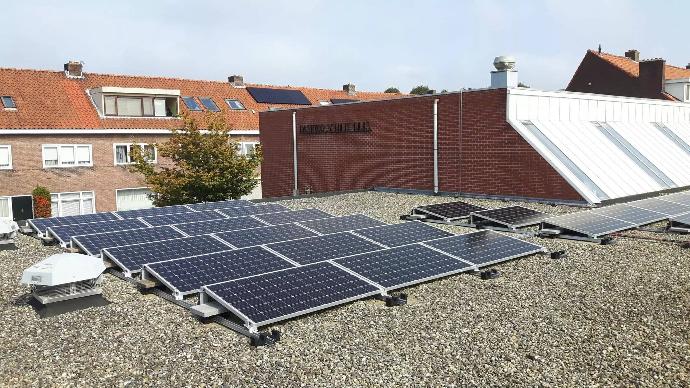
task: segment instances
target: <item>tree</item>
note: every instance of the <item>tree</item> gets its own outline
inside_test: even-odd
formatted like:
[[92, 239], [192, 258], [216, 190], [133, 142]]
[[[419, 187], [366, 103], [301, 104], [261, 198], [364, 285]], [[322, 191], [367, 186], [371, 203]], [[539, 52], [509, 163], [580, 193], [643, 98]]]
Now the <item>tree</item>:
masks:
[[410, 91], [410, 94], [417, 95], [423, 95], [428, 94], [431, 90], [428, 86], [424, 85], [421, 85], [417, 86]]
[[400, 93], [400, 90], [396, 87], [389, 87], [383, 92], [386, 93]]
[[170, 162], [157, 166], [148, 162], [152, 157], [144, 147], [132, 147], [132, 159], [134, 163], [130, 167], [130, 171], [142, 174], [153, 194], [151, 199], [156, 206], [162, 206], [236, 199], [251, 192], [257, 184], [257, 170], [262, 158], [261, 147], [256, 147], [252, 155], [239, 155], [238, 144], [230, 139], [228, 126], [222, 115], [210, 113], [207, 117], [207, 129], [203, 132], [199, 129], [196, 121], [188, 117], [184, 117], [184, 128], [174, 129], [170, 138], [162, 144], [157, 144], [158, 154]]
[[52, 213], [51, 198], [51, 194], [49, 190], [45, 187], [41, 186], [36, 186], [32, 192], [33, 203], [34, 209], [34, 218], [46, 218], [51, 217]]

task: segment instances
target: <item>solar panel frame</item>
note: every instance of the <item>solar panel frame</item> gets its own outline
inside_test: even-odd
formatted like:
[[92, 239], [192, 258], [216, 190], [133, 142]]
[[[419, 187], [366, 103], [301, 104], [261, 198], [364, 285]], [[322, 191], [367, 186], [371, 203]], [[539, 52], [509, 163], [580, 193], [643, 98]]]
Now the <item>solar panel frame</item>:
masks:
[[48, 228], [47, 236], [52, 236], [58, 241], [61, 246], [65, 247], [70, 244], [72, 236], [94, 234], [99, 233], [133, 229], [147, 228], [149, 226], [138, 219], [116, 219], [118, 220], [103, 221], [87, 223], [77, 224], [61, 225]]
[[537, 211], [521, 206], [510, 206], [492, 209], [488, 209], [470, 213], [470, 223], [475, 224], [484, 220], [499, 224], [511, 229], [516, 229], [540, 224], [548, 215], [542, 212]]
[[353, 215], [340, 216], [308, 221], [297, 222], [298, 225], [320, 234], [328, 234], [355, 230], [379, 226], [383, 226], [388, 225], [385, 223], [363, 214], [351, 214]]
[[[211, 298], [245, 322], [246, 326], [253, 329], [273, 323], [281, 321], [370, 297], [381, 293], [382, 291], [378, 286], [351, 272], [331, 262], [321, 262], [309, 265], [297, 267], [211, 285], [202, 286], [202, 295], [200, 299], [203, 303], [207, 297]], [[297, 283], [304, 279], [303, 274], [313, 272], [307, 277], [311, 280], [318, 276], [315, 272], [322, 271], [324, 278], [331, 276], [327, 280], [332, 281], [331, 285], [335, 284], [339, 285], [344, 282], [336, 283], [331, 275], [339, 276], [337, 280], [346, 279], [351, 283], [356, 284], [358, 289], [353, 292], [353, 287], [348, 287], [349, 294], [345, 297], [339, 298], [336, 294], [341, 294], [345, 291], [331, 293], [327, 303], [311, 303], [311, 307], [299, 309], [294, 309], [290, 312], [274, 314], [250, 314], [246, 312], [242, 312], [242, 308], [227, 297], [219, 292], [227, 293], [227, 289], [232, 287], [249, 289], [253, 285], [263, 281], [264, 290], [268, 290], [284, 278], [289, 278]], [[302, 291], [306, 288], [313, 292], [317, 291], [317, 287], [322, 287], [321, 292], [327, 281], [315, 282], [300, 282], [307, 285], [301, 288], [277, 287], [281, 292], [287, 289], [293, 291]], [[277, 291], [272, 295], [267, 295], [275, 297], [263, 299], [283, 301], [289, 299], [284, 294], [282, 298], [275, 298]], [[323, 300], [327, 296], [323, 293], [319, 293], [319, 299]], [[257, 319], [259, 315], [264, 315], [264, 319]], [[332, 290], [336, 287], [330, 287], [326, 290]], [[338, 290], [346, 290], [340, 286]], [[313, 302], [314, 298], [308, 301]], [[295, 300], [295, 296], [290, 296]]]
[[[163, 234], [168, 233], [169, 235], [153, 241], [158, 241], [184, 237], [184, 235], [170, 226], [160, 226], [156, 227], [150, 227], [92, 234], [72, 236], [71, 241], [73, 247], [78, 247], [87, 254], [93, 256], [99, 256], [104, 248], [113, 248], [119, 246], [129, 245], [145, 241], [137, 240], [148, 234], [150, 235], [154, 233], [159, 234]], [[115, 239], [121, 239], [124, 234], [130, 235], [132, 239], [126, 242], [124, 241], [119, 245], [111, 245], [95, 244], [96, 239], [102, 239], [106, 238]]]
[[192, 210], [199, 211], [218, 210], [218, 209], [239, 207], [250, 206], [257, 206], [256, 204], [250, 201], [246, 200], [226, 200], [228, 201], [208, 202], [203, 202], [192, 204], [185, 205]]
[[460, 201], [452, 201], [454, 202], [449, 202], [420, 206], [415, 208], [413, 212], [415, 213], [420, 212], [448, 222], [465, 219], [469, 217], [471, 213], [483, 210], [487, 210], [483, 207]]
[[96, 213], [71, 216], [55, 217], [31, 219], [27, 223], [38, 233], [42, 235], [46, 235], [48, 227], [54, 226], [71, 225], [84, 223], [119, 220], [123, 219], [113, 212], [105, 212], [101, 213]]
[[439, 238], [452, 236], [453, 234], [419, 221], [409, 221], [401, 223], [385, 225], [351, 231], [351, 233], [387, 247], [395, 247], [407, 245], [414, 243], [432, 240]]
[[[476, 232], [448, 237], [426, 242], [420, 244], [430, 248], [434, 249], [458, 259], [474, 265], [478, 268], [482, 268], [504, 262], [538, 253], [544, 253], [548, 251], [545, 247], [513, 237], [504, 235], [491, 230], [482, 230]], [[477, 257], [478, 254], [485, 255], [491, 250], [492, 245], [499, 244], [504, 244], [509, 242], [515, 249], [510, 255], [506, 255], [493, 259], [493, 257]], [[460, 242], [460, 251], [465, 245], [471, 247], [473, 251], [459, 252], [453, 244]], [[481, 250], [476, 249], [481, 246]]]
[[138, 218], [137, 219], [142, 221], [151, 226], [156, 226], [173, 225], [194, 222], [201, 222], [227, 218], [228, 217], [214, 210], [210, 211], [198, 211], [182, 213], [165, 214]]
[[[635, 228], [636, 224], [610, 217], [607, 217], [586, 211], [584, 212], [579, 212], [547, 218], [541, 223], [541, 229], [549, 229], [553, 227], [565, 229], [593, 238], [598, 238], [619, 231]], [[591, 227], [592, 222], [596, 222], [597, 227], [588, 229], [587, 225], [582, 224], [588, 220]]]
[[684, 213], [690, 211], [690, 206], [668, 201], [666, 201], [656, 198], [650, 198], [641, 200], [630, 202], [625, 205], [627, 205], [653, 211], [664, 214], [668, 216], [672, 216]]
[[270, 88], [252, 87], [247, 87], [246, 89], [257, 103], [279, 104], [298, 105], [311, 105], [311, 103], [307, 97], [299, 90]]
[[307, 265], [319, 262], [385, 249], [385, 247], [349, 232], [342, 232], [318, 236], [303, 238], [266, 244], [265, 247], [285, 258], [300, 265]]
[[279, 204], [261, 204], [261, 205], [216, 209], [214, 210], [229, 218], [236, 217], [255, 215], [274, 213], [281, 212], [290, 211], [291, 209]]
[[171, 225], [176, 229], [189, 236], [196, 236], [214, 233], [228, 232], [236, 230], [248, 229], [269, 226], [252, 216], [247, 216], [243, 217], [238, 217], [222, 218], [206, 221], [201, 221], [177, 224]]
[[289, 211], [254, 215], [254, 218], [258, 219], [270, 225], [276, 225], [295, 222], [307, 221], [325, 218], [335, 217], [334, 216], [326, 212], [317, 209], [309, 208], [307, 209], [293, 210]]

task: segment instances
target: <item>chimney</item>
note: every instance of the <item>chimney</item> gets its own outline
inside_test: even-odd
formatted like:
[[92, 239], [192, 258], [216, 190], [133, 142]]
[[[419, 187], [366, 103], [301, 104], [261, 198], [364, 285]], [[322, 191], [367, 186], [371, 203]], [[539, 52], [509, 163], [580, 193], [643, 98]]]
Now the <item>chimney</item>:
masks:
[[626, 57], [634, 61], [639, 62], [640, 60], [640, 53], [639, 51], [635, 49], [632, 49], [625, 52], [625, 57]]
[[518, 86], [518, 73], [515, 67], [516, 62], [514, 57], [508, 56], [499, 56], [495, 58], [493, 63], [496, 70], [491, 72], [491, 88], [513, 88]]
[[83, 78], [83, 63], [79, 61], [69, 61], [68, 63], [64, 64], [64, 68], [65, 74], [68, 78]]
[[688, 63], [685, 68], [689, 70], [690, 70], [690, 63]]
[[665, 60], [658, 58], [654, 59], [639, 61], [639, 81], [641, 97], [650, 98], [659, 98], [659, 95], [664, 92], [665, 76]]
[[245, 85], [243, 81], [243, 77], [239, 75], [233, 75], [228, 77], [228, 82], [234, 87], [245, 87]]
[[356, 93], [355, 85], [351, 83], [349, 83], [344, 85], [343, 86], [343, 91], [347, 92], [347, 94], [352, 96], [357, 94]]

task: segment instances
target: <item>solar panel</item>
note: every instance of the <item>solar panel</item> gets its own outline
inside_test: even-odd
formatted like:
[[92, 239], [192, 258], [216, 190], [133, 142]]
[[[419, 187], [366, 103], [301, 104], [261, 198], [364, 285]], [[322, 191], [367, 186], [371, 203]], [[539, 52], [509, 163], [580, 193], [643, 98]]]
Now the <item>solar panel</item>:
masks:
[[505, 236], [496, 232], [488, 230], [483, 230], [478, 232], [454, 236], [423, 243], [423, 244], [439, 250], [460, 259], [474, 264], [478, 267], [482, 267], [528, 255], [540, 252], [546, 252], [544, 247], [511, 237]]
[[168, 214], [154, 216], [142, 217], [141, 220], [152, 226], [172, 225], [173, 224], [205, 221], [225, 218], [226, 217], [215, 211], [209, 211], [191, 212], [184, 213]]
[[258, 103], [280, 104], [301, 105], [311, 105], [311, 103], [301, 91], [297, 90], [268, 88], [248, 87], [246, 89]]
[[690, 213], [687, 213], [683, 214], [674, 216], [669, 219], [670, 227], [675, 228], [690, 229]]
[[226, 200], [228, 201], [208, 202], [204, 202], [185, 205], [193, 210], [200, 211], [205, 211], [229, 208], [249, 206], [255, 206], [255, 203], [245, 200]]
[[73, 245], [78, 247], [86, 253], [90, 255], [99, 255], [104, 248], [115, 247], [146, 242], [170, 239], [178, 237], [182, 237], [182, 234], [169, 226], [158, 227], [99, 233], [95, 234], [73, 236], [71, 240]]
[[54, 226], [67, 225], [114, 220], [119, 220], [120, 218], [113, 213], [97, 213], [81, 215], [45, 218], [38, 218], [27, 221], [35, 231], [42, 234], [45, 234], [48, 228]]
[[262, 204], [264, 205], [249, 206], [217, 209], [217, 211], [229, 217], [236, 217], [254, 215], [271, 213], [287, 211], [291, 210], [282, 205], [276, 204]]
[[302, 238], [316, 236], [316, 234], [296, 224], [283, 224], [285, 225], [270, 226], [248, 229], [239, 230], [230, 232], [218, 233], [217, 236], [232, 245], [239, 248], [265, 244]]
[[331, 217], [333, 216], [320, 210], [314, 209], [302, 209], [304, 210], [299, 210], [275, 213], [256, 215], [255, 217], [269, 224], [275, 225], [294, 222], [312, 220]]
[[431, 240], [444, 237], [452, 236], [453, 234], [424, 223], [416, 221], [402, 223], [382, 226], [359, 230], [351, 233], [359, 235], [389, 247], [401, 246], [418, 242]]
[[242, 319], [250, 327], [257, 327], [368, 297], [380, 293], [380, 289], [365, 281], [328, 262], [324, 262], [293, 268], [203, 287], [203, 292]]
[[52, 235], [59, 241], [61, 245], [65, 246], [69, 244], [72, 236], [92, 234], [141, 228], [147, 227], [148, 226], [136, 219], [129, 219], [127, 220], [113, 220], [70, 225], [54, 226], [49, 228], [48, 235]]
[[469, 217], [470, 213], [485, 210], [485, 208], [460, 201], [452, 202], [422, 206], [415, 208], [415, 214], [420, 212], [447, 221], [453, 221]]
[[383, 249], [381, 246], [349, 233], [338, 233], [334, 234], [275, 243], [267, 245], [268, 248], [301, 265], [305, 265], [317, 262]]
[[542, 222], [542, 229], [547, 229], [553, 226], [570, 230], [574, 232], [583, 234], [593, 238], [597, 238], [611, 233], [636, 227], [637, 225], [633, 223], [608, 217], [594, 213], [589, 210], [584, 212], [579, 212], [548, 218]]
[[115, 263], [127, 273], [134, 273], [139, 272], [144, 264], [157, 262], [205, 254], [229, 250], [232, 248], [210, 235], [170, 239], [162, 241], [154, 241], [137, 244], [104, 249], [103, 253], [105, 258], [109, 259]]
[[471, 213], [471, 219], [470, 223], [475, 224], [487, 221], [490, 223], [494, 223], [514, 229], [538, 224], [548, 216], [544, 213], [520, 206], [510, 206], [501, 208], [484, 210]]
[[361, 214], [356, 214], [339, 217], [334, 217], [316, 220], [300, 222], [299, 224], [319, 233], [324, 234], [354, 230], [378, 226], [387, 225], [382, 222]]
[[175, 226], [175, 228], [190, 236], [200, 235], [221, 232], [261, 227], [266, 226], [265, 224], [251, 217], [237, 217], [233, 218], [228, 218], [206, 221], [187, 223], [173, 225]]
[[418, 244], [404, 246], [338, 259], [335, 262], [372, 281], [382, 286], [387, 290], [396, 289], [441, 277], [473, 269], [473, 265]]
[[127, 219], [144, 217], [160, 215], [182, 213], [187, 213], [193, 211], [185, 205], [175, 205], [173, 206], [159, 207], [153, 208], [141, 209], [115, 212], [118, 216], [124, 219]]
[[660, 197], [658, 197], [658, 199], [683, 205], [690, 206], [690, 193], [686, 192], [679, 192], [681, 193], [677, 193]]
[[261, 247], [251, 247], [238, 250], [220, 252], [161, 262], [145, 264], [144, 271], [158, 279], [175, 294], [181, 296], [194, 292], [200, 291], [202, 286], [251, 276], [293, 267], [289, 262]]
[[626, 205], [624, 204], [619, 204], [596, 209], [589, 211], [592, 213], [605, 216], [632, 223], [638, 226], [656, 222], [667, 218], [669, 216], [653, 211]]
[[672, 216], [684, 213], [690, 211], [690, 206], [680, 204], [667, 201], [663, 201], [659, 199], [655, 198], [650, 198], [646, 199], [627, 203], [627, 205], [649, 210], [668, 215], [668, 216]]

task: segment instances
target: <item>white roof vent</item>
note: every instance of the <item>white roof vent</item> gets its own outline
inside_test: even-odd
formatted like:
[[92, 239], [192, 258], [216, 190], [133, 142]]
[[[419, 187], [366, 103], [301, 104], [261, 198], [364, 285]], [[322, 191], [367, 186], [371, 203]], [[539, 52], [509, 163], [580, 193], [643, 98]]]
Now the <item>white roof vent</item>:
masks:
[[514, 88], [518, 86], [518, 73], [515, 69], [516, 61], [514, 57], [510, 56], [499, 56], [494, 59], [493, 65], [497, 69], [491, 72], [491, 88]]
[[513, 70], [515, 69], [516, 61], [514, 57], [510, 56], [499, 56], [495, 58], [493, 63], [496, 70], [501, 71], [509, 70]]

